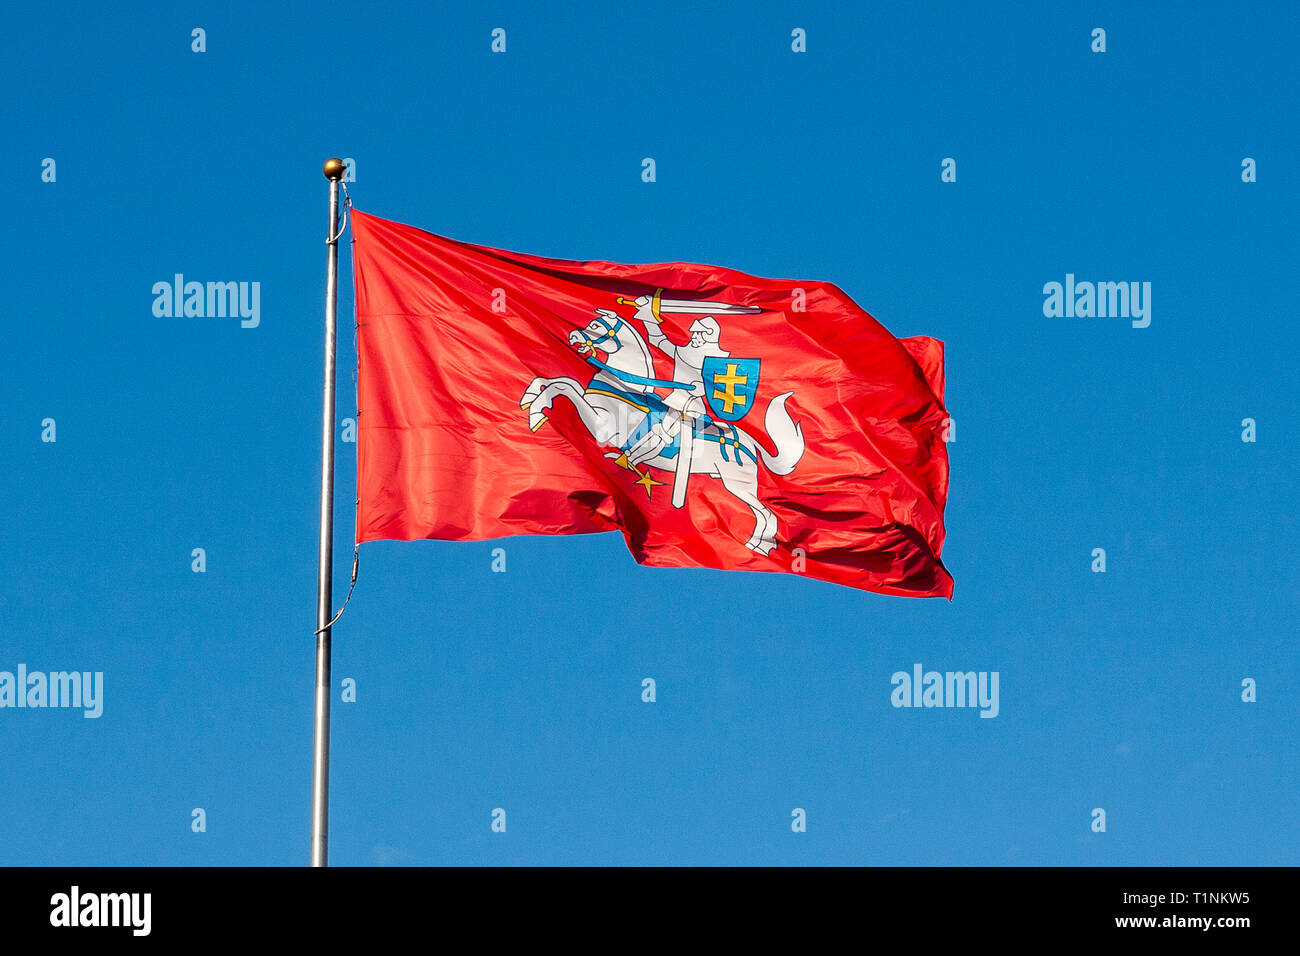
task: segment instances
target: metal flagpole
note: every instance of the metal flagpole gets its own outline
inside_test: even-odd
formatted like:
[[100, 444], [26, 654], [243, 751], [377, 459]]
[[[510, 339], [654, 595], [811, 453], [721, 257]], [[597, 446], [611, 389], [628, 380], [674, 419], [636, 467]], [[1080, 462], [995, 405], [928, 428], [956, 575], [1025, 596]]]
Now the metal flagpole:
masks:
[[331, 158], [324, 163], [323, 171], [330, 184], [326, 294], [325, 305], [324, 380], [321, 438], [322, 442], [317, 610], [314, 735], [311, 821], [311, 866], [318, 867], [328, 866], [328, 805], [331, 663], [332, 562], [336, 335], [336, 297], [337, 281], [339, 189], [345, 166], [341, 159]]

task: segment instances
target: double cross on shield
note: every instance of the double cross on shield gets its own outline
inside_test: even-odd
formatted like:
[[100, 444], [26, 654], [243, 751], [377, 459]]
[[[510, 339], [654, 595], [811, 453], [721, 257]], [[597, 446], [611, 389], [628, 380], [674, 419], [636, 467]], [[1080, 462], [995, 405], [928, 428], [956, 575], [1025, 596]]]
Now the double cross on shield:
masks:
[[704, 359], [702, 368], [706, 402], [714, 418], [729, 422], [737, 422], [744, 418], [753, 405], [759, 382], [760, 360], [756, 358], [744, 358], [709, 356]]

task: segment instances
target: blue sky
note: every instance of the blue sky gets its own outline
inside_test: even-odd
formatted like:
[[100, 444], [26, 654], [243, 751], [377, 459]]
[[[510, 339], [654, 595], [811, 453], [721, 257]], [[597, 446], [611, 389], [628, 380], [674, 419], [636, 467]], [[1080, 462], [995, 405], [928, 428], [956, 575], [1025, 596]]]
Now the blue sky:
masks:
[[[118, 13], [90, 3], [11, 12], [3, 67], [8, 210], [3, 441], [6, 545], [0, 552], [0, 669], [103, 671], [105, 713], [0, 708], [0, 864], [304, 864], [308, 849], [321, 327], [327, 155], [355, 158], [357, 207], [463, 240], [542, 255], [638, 262], [681, 260], [836, 283], [898, 336], [928, 334], [947, 342], [948, 406], [957, 423], [944, 560], [957, 582], [953, 602], [887, 597], [788, 576], [638, 568], [617, 535], [508, 539], [506, 574], [490, 572], [491, 543], [379, 542], [363, 547], [358, 591], [335, 633], [334, 678], [357, 680], [357, 702], [334, 704], [331, 858], [335, 864], [1289, 864], [1297, 859], [1297, 604], [1293, 336], [1297, 254], [1295, 7], [1289, 4], [949, 4], [845, 4], [468, 6], [181, 4]], [[890, 674], [925, 668], [999, 672], [1000, 711], [892, 708]], [[261, 321], [155, 317], [151, 286], [180, 272], [197, 281], [260, 281]], [[1042, 286], [1070, 273], [1082, 280], [1151, 282], [1152, 320], [1044, 317]], [[351, 542], [355, 445], [338, 445], [337, 602], [343, 599]], [[341, 250], [339, 420], [353, 412], [351, 257]], [[489, 52], [492, 28], [507, 30], [507, 53]], [[207, 53], [190, 52], [192, 28], [206, 29]], [[957, 159], [957, 182], [940, 183], [943, 158]], [[1092, 28], [1107, 30], [1107, 52], [1090, 52]], [[1258, 182], [1241, 182], [1242, 158], [1257, 160]], [[807, 53], [790, 51], [793, 28], [807, 30]], [[490, 832], [495, 807], [507, 809], [507, 833]], [[807, 833], [790, 831], [794, 807], [807, 810]], [[641, 702], [642, 678], [657, 680], [657, 702]], [[1245, 677], [1258, 681], [1258, 702], [1239, 699]], [[656, 159], [657, 182], [641, 182], [642, 158]], [[1107, 573], [1089, 570], [1096, 547], [1107, 549]], [[1094, 807], [1107, 810], [1107, 832], [1089, 829]], [[192, 809], [206, 810], [207, 832], [191, 832]], [[57, 181], [41, 182], [43, 158], [56, 159]], [[1240, 440], [1245, 417], [1257, 420], [1257, 442]]]

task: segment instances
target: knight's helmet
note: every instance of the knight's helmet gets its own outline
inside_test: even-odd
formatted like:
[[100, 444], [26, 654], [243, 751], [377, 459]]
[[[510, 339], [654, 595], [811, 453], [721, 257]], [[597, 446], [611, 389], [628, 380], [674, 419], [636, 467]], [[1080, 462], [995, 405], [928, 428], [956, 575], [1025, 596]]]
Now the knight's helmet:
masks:
[[713, 316], [703, 316], [693, 322], [689, 328], [692, 337], [687, 349], [691, 355], [690, 364], [697, 368], [701, 366], [705, 357], [710, 356], [727, 357], [730, 353], [722, 349], [719, 344], [720, 336], [720, 325]]
[[701, 333], [705, 343], [717, 345], [720, 339], [720, 325], [713, 316], [705, 316], [692, 323], [689, 329], [690, 334]]

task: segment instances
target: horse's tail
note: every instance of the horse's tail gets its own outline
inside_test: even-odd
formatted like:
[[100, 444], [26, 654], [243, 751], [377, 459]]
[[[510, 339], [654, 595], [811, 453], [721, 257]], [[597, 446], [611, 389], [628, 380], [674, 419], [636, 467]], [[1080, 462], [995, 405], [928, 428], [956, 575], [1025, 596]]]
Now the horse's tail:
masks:
[[793, 421], [785, 406], [787, 400], [794, 392], [788, 392], [775, 397], [769, 404], [765, 418], [765, 425], [768, 434], [777, 447], [777, 454], [773, 457], [759, 444], [758, 449], [766, 465], [775, 475], [786, 475], [792, 472], [804, 454], [805, 446], [801, 426]]

